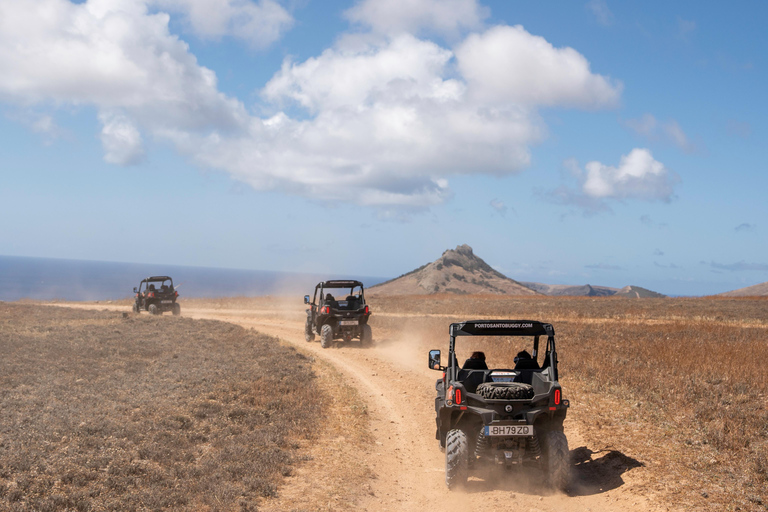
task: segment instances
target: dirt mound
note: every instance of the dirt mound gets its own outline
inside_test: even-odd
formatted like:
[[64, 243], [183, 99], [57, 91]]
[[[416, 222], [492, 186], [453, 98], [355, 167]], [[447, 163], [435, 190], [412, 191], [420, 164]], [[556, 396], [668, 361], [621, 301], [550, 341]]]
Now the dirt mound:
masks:
[[474, 254], [472, 248], [465, 244], [453, 250], [446, 250], [440, 258], [395, 279], [369, 288], [371, 295], [404, 295], [445, 293], [462, 294], [536, 295], [537, 292], [506, 276], [495, 270], [483, 260]]
[[768, 296], [768, 282], [764, 282], [759, 284], [719, 294], [719, 296], [732, 297], [762, 296]]

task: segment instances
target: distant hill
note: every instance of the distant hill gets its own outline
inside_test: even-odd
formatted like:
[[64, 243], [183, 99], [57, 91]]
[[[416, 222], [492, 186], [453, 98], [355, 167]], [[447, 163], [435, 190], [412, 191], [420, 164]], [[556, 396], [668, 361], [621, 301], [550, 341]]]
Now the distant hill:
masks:
[[627, 286], [615, 292], [614, 296], [618, 297], [635, 298], [664, 298], [668, 296], [640, 287], [636, 286]]
[[620, 289], [601, 286], [593, 286], [588, 284], [584, 285], [553, 285], [530, 282], [520, 282], [525, 286], [545, 295], [554, 296], [608, 296], [616, 294]]
[[733, 297], [756, 296], [768, 296], [768, 282], [764, 282], [759, 284], [735, 290], [719, 294], [719, 296]]
[[474, 254], [472, 248], [466, 244], [444, 252], [440, 258], [395, 279], [368, 288], [371, 295], [406, 295], [443, 293], [468, 294], [536, 295], [537, 292], [506, 276], [495, 270], [483, 260]]
[[636, 286], [627, 286], [621, 289], [602, 286], [584, 285], [553, 285], [531, 282], [522, 282], [521, 284], [538, 292], [550, 296], [587, 296], [596, 297], [611, 296], [631, 298], [661, 298], [667, 296], [662, 294]]

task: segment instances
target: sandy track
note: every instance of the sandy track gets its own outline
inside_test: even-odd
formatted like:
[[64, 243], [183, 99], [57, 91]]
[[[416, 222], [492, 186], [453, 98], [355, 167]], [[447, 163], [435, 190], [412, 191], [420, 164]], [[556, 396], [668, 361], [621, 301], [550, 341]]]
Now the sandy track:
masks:
[[[525, 511], [605, 511], [669, 510], [668, 505], [660, 506], [647, 497], [636, 493], [641, 486], [642, 471], [618, 471], [622, 485], [601, 489], [602, 482], [585, 480], [583, 475], [576, 479], [576, 489], [572, 496], [551, 493], [538, 485], [536, 478], [528, 478], [520, 472], [493, 471], [471, 478], [466, 492], [448, 492], [444, 482], [444, 458], [435, 439], [434, 400], [434, 384], [439, 374], [426, 368], [426, 355], [419, 352], [405, 339], [380, 339], [374, 330], [374, 347], [365, 350], [354, 345], [322, 349], [318, 342], [306, 343], [303, 336], [304, 311], [296, 308], [280, 311], [221, 309], [184, 307], [182, 315], [194, 318], [224, 320], [272, 335], [334, 365], [367, 402], [374, 442], [366, 453], [360, 454], [376, 476], [370, 482], [371, 491], [360, 493], [360, 509], [375, 511], [470, 510], [473, 506], [514, 508]], [[586, 446], [573, 421], [565, 421], [570, 448], [600, 452], [599, 447]], [[105, 306], [101, 304], [78, 307], [125, 310], [124, 306]]]

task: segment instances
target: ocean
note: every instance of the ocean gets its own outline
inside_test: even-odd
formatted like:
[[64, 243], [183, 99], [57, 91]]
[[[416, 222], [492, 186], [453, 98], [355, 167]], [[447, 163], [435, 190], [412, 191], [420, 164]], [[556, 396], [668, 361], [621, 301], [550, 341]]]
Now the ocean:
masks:
[[384, 281], [388, 278], [345, 275], [321, 275], [268, 271], [108, 262], [5, 256], [0, 256], [0, 301], [15, 301], [20, 299], [86, 301], [113, 300], [133, 297], [132, 291], [142, 279], [151, 276], [166, 275], [172, 277], [181, 297], [216, 297], [276, 295], [283, 296], [312, 294], [315, 285], [321, 280], [334, 279], [358, 279], [367, 287]]

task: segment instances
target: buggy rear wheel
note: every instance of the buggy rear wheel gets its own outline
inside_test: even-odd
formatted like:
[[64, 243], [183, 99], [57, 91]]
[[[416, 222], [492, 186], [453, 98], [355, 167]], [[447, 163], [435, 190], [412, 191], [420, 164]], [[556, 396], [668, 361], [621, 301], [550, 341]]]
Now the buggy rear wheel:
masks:
[[132, 307], [132, 312], [136, 314], [138, 314], [140, 311], [139, 306], [137, 302], [134, 302], [133, 306]]
[[366, 346], [370, 346], [372, 343], [372, 329], [369, 324], [362, 325], [361, 341], [361, 345]]
[[322, 326], [321, 330], [320, 343], [322, 348], [328, 348], [332, 344], [333, 338], [333, 330], [332, 325], [326, 324]]
[[445, 473], [446, 485], [451, 491], [465, 485], [467, 480], [468, 474], [469, 444], [465, 432], [459, 429], [453, 429], [447, 432], [445, 449], [446, 461]]
[[172, 314], [175, 316], [179, 316], [181, 311], [180, 309], [180, 305], [178, 303], [174, 303], [172, 311]]
[[157, 306], [154, 304], [150, 304], [148, 308], [149, 313], [153, 315], [158, 315], [159, 313]]
[[544, 437], [543, 450], [543, 458], [544, 468], [549, 485], [554, 489], [565, 492], [569, 486], [570, 476], [570, 454], [566, 437], [563, 431], [547, 431]]

